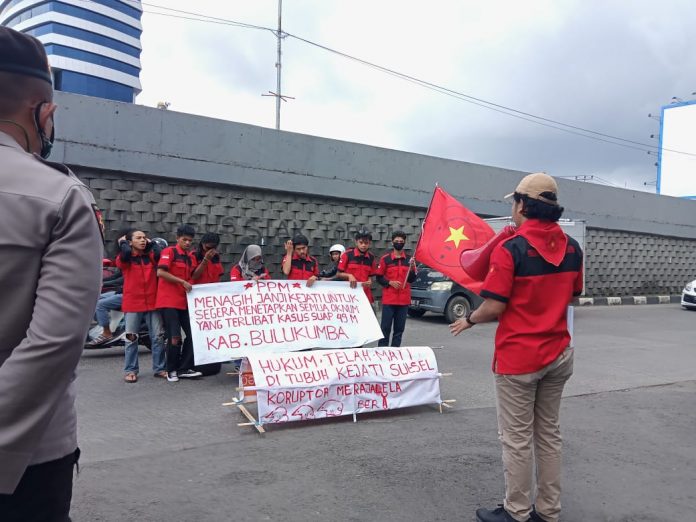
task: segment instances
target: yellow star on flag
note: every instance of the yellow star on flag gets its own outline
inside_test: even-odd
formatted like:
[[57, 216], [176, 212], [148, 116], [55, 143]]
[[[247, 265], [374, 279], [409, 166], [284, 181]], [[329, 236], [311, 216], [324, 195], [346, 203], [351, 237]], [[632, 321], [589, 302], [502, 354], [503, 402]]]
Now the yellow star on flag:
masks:
[[470, 239], [463, 233], [464, 227], [463, 225], [456, 229], [452, 227], [448, 227], [450, 231], [450, 236], [444, 241], [446, 242], [451, 241], [455, 243], [455, 248], [458, 248], [461, 241], [464, 241]]

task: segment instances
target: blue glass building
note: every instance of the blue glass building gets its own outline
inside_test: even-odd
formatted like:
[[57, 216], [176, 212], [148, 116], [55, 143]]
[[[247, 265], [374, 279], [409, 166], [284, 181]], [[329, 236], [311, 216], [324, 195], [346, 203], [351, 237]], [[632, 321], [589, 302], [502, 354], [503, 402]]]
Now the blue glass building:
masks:
[[142, 7], [140, 0], [0, 0], [0, 24], [37, 37], [45, 46], [54, 75], [54, 85], [57, 90], [132, 103], [141, 89], [139, 76], [141, 68], [140, 58], [141, 48], [140, 44]]

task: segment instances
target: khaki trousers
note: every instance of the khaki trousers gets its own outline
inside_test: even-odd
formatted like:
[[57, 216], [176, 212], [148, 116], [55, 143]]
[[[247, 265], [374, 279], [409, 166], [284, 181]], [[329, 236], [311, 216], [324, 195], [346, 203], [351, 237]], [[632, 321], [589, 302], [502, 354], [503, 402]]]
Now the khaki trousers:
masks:
[[506, 487], [504, 507], [514, 519], [525, 522], [529, 517], [532, 505], [532, 492], [535, 462], [537, 488], [535, 504], [537, 512], [547, 522], [558, 522], [561, 506], [560, 499], [561, 489], [560, 485], [562, 442], [559, 425], [559, 414], [562, 391], [573, 370], [573, 349], [569, 347], [552, 363], [539, 371], [531, 374], [513, 375], [495, 374], [499, 439], [502, 443], [504, 472]]

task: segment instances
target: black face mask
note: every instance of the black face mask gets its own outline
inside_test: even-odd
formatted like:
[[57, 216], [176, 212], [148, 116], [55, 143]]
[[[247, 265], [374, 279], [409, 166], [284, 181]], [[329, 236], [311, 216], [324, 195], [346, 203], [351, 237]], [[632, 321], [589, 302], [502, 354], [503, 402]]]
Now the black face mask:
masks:
[[398, 251], [400, 251], [404, 248], [405, 244], [406, 243], [395, 242], [393, 243], [392, 244], [394, 249]]
[[34, 115], [36, 128], [41, 141], [41, 150], [39, 154], [43, 159], [47, 159], [50, 156], [55, 138], [55, 123], [53, 123], [52, 128], [51, 136], [47, 137], [44, 130], [40, 127], [40, 111], [43, 104], [48, 102], [43, 102], [37, 106]]

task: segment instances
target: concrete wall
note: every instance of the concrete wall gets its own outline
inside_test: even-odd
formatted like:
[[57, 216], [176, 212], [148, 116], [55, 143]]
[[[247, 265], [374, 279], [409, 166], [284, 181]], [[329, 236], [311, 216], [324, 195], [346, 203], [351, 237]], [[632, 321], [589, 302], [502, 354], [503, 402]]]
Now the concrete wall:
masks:
[[[525, 173], [314, 137], [61, 93], [56, 98], [61, 107], [57, 123], [60, 139], [51, 158], [71, 165], [90, 186], [105, 214], [111, 240], [122, 226], [136, 226], [169, 238], [178, 222], [190, 222], [202, 230], [218, 231], [223, 237], [224, 262], [231, 263], [248, 243], [264, 241], [277, 274], [283, 242], [295, 231], [302, 231], [314, 241], [314, 253], [321, 256], [332, 242], [349, 240], [350, 232], [363, 224], [373, 229], [378, 237], [376, 250], [385, 249], [392, 229], [405, 229], [414, 243], [436, 180], [470, 209], [484, 216], [509, 215], [509, 204], [501, 200]], [[561, 202], [566, 208], [565, 217], [586, 220], [588, 228], [587, 295], [624, 295], [679, 292], [685, 281], [696, 276], [696, 202], [559, 179]]]

